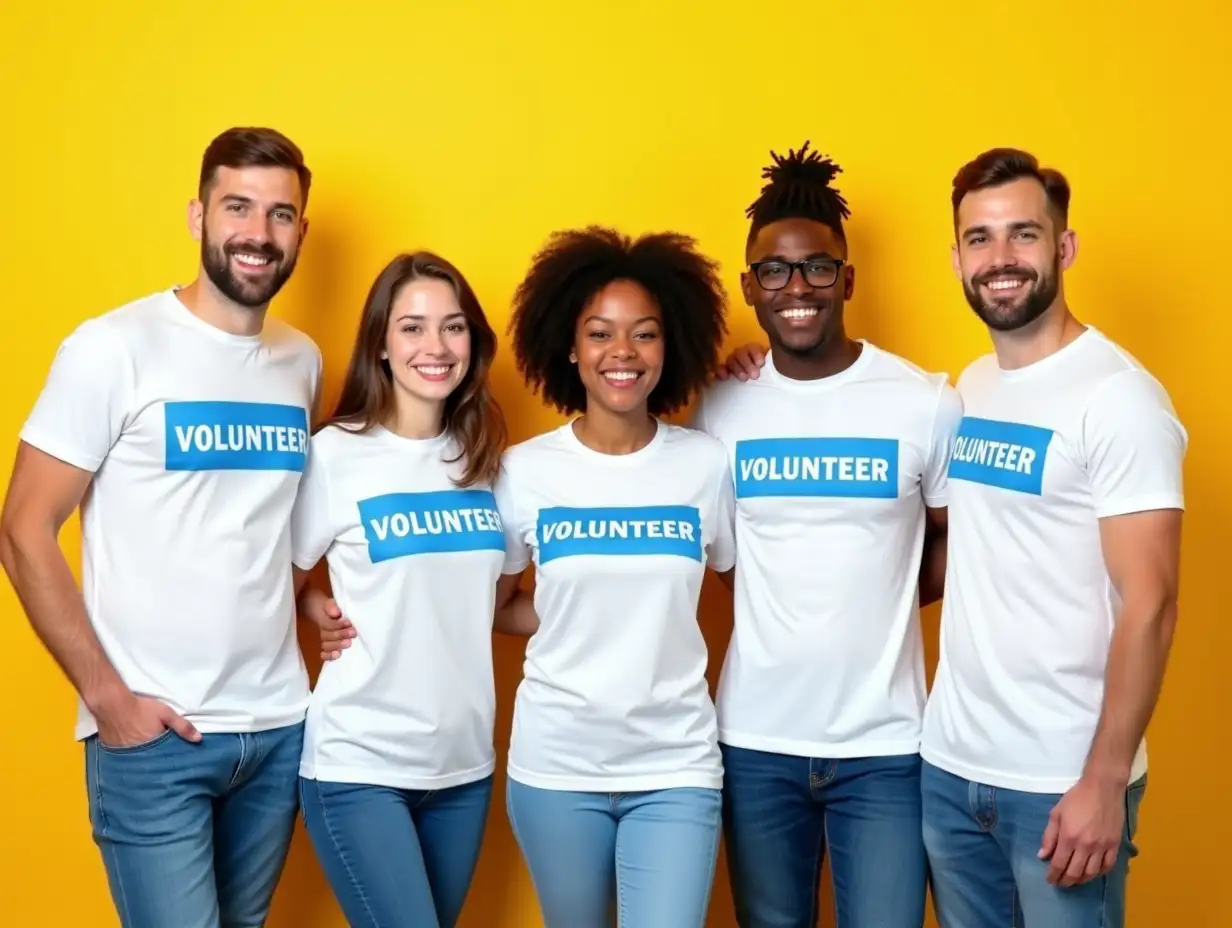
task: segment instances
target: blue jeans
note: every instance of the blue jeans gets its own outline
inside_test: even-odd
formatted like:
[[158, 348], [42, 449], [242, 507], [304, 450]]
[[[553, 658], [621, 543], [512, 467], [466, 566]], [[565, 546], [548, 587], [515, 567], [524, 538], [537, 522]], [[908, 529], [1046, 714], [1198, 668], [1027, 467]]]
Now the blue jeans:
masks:
[[453, 928], [467, 895], [479, 855], [491, 797], [492, 777], [480, 781], [434, 791], [301, 779], [301, 802], [306, 828], [319, 861], [348, 922], [353, 928]]
[[725, 779], [724, 824], [727, 840], [727, 860], [738, 924], [744, 928], [812, 928], [819, 923], [818, 886], [828, 844], [838, 925], [847, 928], [921, 928], [924, 920], [928, 867], [921, 834], [920, 755], [833, 759], [820, 759], [773, 753], [722, 745]]
[[86, 780], [93, 837], [102, 855], [114, 904], [123, 928], [259, 928], [265, 923], [275, 888], [287, 858], [297, 810], [296, 786], [303, 734], [303, 724], [254, 733], [210, 733], [194, 744], [168, 730], [148, 743], [122, 748], [106, 747], [94, 735], [85, 741]]
[[507, 794], [508, 813], [514, 834], [529, 868], [546, 928], [598, 928], [618, 924], [623, 928], [702, 928], [706, 921], [721, 832], [721, 793], [718, 789], [676, 788], [631, 793], [577, 792], [533, 788], [510, 779]]
[[1132, 841], [1137, 827], [1138, 810], [1145, 788], [1145, 776], [1126, 789], [1126, 822], [1117, 862], [1110, 873], [1074, 887], [1064, 888], [1048, 884], [1046, 877], [1051, 862], [1037, 858], [1051, 811], [1062, 795], [1029, 793], [973, 783], [925, 763], [922, 778], [925, 840], [932, 873], [934, 905], [941, 928], [1001, 928], [1008, 925], [1030, 928], [1122, 928], [1125, 924], [1125, 896], [1129, 860], [1138, 853]]

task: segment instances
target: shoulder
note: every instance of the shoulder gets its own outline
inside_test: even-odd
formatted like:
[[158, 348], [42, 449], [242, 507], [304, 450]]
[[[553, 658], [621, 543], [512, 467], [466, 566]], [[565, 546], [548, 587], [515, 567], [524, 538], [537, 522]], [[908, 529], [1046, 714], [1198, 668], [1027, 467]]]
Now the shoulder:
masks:
[[558, 455], [565, 447], [562, 435], [562, 429], [571, 427], [567, 425], [547, 431], [513, 444], [506, 448], [501, 457], [501, 476], [514, 476], [522, 474], [542, 463], [546, 458]]
[[318, 368], [323, 366], [323, 356], [319, 347], [311, 337], [284, 320], [269, 317], [266, 322], [263, 333], [263, 339], [271, 350], [282, 356], [294, 358], [302, 361], [309, 366]]
[[956, 381], [956, 387], [960, 394], [969, 389], [976, 388], [987, 382], [990, 377], [995, 377], [998, 367], [995, 354], [990, 352], [978, 357], [967, 365], [962, 371]]
[[664, 439], [664, 450], [696, 470], [708, 472], [721, 472], [727, 467], [728, 453], [725, 445], [718, 439], [696, 428], [664, 422], [660, 422], [660, 428], [665, 430]]
[[878, 376], [898, 383], [907, 394], [917, 396], [931, 403], [937, 403], [952, 393], [956, 399], [956, 392], [950, 383], [948, 372], [929, 370], [901, 355], [873, 345], [866, 343], [866, 350], [873, 350], [872, 366]]

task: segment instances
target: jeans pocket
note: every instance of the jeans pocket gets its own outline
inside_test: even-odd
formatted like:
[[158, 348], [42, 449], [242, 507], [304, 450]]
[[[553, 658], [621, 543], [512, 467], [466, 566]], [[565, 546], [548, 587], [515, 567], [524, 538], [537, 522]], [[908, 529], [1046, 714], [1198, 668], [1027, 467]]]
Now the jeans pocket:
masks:
[[149, 750], [161, 744], [176, 733], [171, 729], [167, 728], [161, 733], [148, 740], [136, 744], [115, 746], [109, 745], [102, 741], [101, 737], [96, 735], [96, 743], [100, 751], [106, 754], [117, 755], [125, 755]]

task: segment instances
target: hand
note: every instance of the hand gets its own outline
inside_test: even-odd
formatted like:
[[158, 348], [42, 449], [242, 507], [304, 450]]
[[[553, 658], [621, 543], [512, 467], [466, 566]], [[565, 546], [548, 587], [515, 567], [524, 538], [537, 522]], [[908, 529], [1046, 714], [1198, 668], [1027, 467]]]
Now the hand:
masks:
[[765, 362], [767, 352], [756, 344], [747, 344], [733, 350], [716, 374], [717, 380], [725, 380], [732, 376], [744, 382], [750, 379], [758, 379], [760, 370]]
[[1100, 781], [1085, 776], [1060, 799], [1051, 812], [1038, 856], [1042, 859], [1052, 859], [1047, 882], [1064, 887], [1076, 886], [1110, 871], [1116, 862], [1122, 840], [1125, 821], [1125, 785], [1114, 782]]
[[350, 621], [343, 616], [335, 600], [316, 588], [309, 587], [302, 593], [300, 604], [301, 614], [318, 627], [321, 645], [321, 657], [324, 662], [340, 658], [342, 650], [348, 648], [356, 633]]
[[155, 739], [169, 728], [189, 742], [199, 742], [202, 736], [193, 725], [161, 701], [126, 691], [109, 704], [95, 712], [100, 743], [111, 748], [133, 747]]

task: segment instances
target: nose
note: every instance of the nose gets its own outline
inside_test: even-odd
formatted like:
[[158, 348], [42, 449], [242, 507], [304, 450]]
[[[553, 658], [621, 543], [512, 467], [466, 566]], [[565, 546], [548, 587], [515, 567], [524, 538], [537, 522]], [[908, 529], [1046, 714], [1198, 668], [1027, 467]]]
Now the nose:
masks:
[[252, 210], [246, 218], [242, 234], [244, 238], [255, 243], [263, 244], [268, 242], [272, 239], [271, 220], [264, 212], [257, 210]]
[[805, 279], [804, 268], [791, 268], [791, 275], [785, 288], [787, 292], [795, 296], [801, 296], [809, 292], [813, 289]]
[[613, 339], [611, 351], [614, 356], [621, 359], [630, 359], [636, 355], [636, 350], [632, 341], [626, 336], [621, 335]]
[[439, 356], [445, 354], [444, 341], [439, 331], [435, 329], [428, 329], [422, 344], [422, 350], [428, 354], [435, 356]]
[[1018, 263], [1017, 258], [1011, 243], [1006, 240], [997, 240], [992, 243], [991, 263], [993, 267], [998, 269], [1016, 266]]

